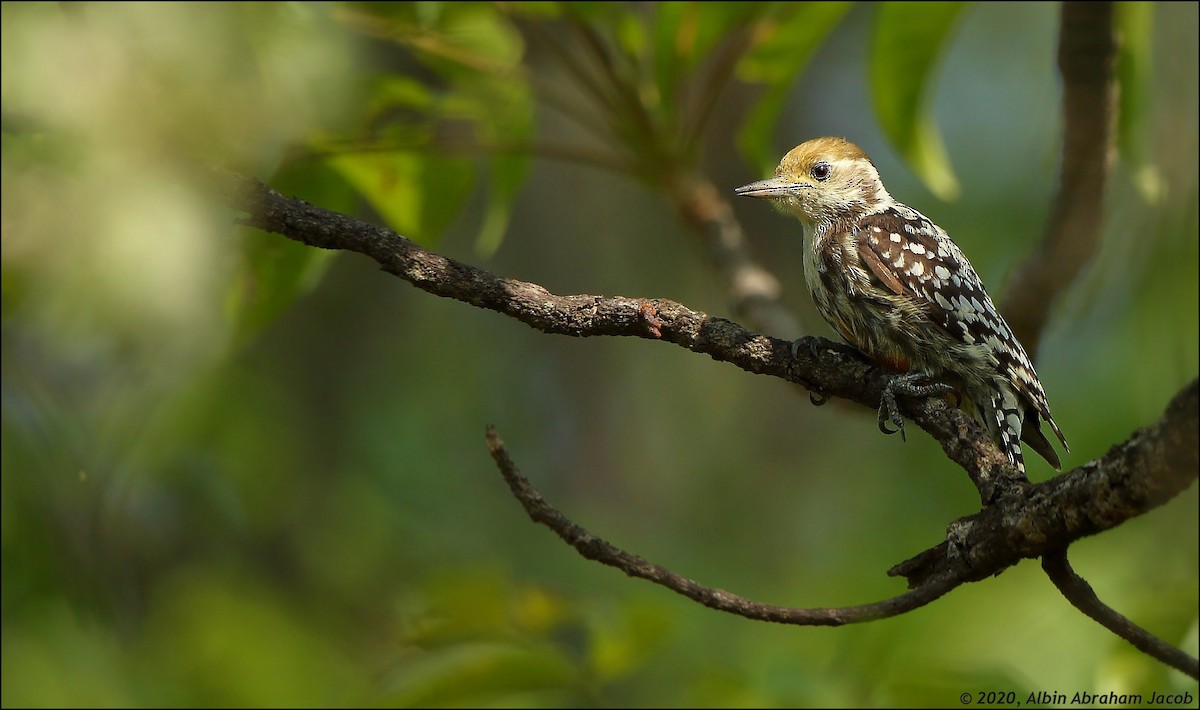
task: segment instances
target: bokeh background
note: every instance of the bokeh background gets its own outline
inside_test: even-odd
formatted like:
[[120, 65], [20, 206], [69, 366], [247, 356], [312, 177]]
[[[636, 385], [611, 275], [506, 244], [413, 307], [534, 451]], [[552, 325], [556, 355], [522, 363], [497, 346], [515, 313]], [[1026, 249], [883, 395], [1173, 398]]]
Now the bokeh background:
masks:
[[[738, 318], [704, 250], [660, 192], [632, 178], [575, 161], [535, 158], [520, 166], [478, 154], [433, 160], [427, 151], [342, 152], [337, 138], [368, 135], [393, 114], [427, 108], [440, 75], [418, 60], [452, 11], [434, 2], [388, 9], [419, 29], [400, 44], [348, 4], [3, 4], [3, 41], [3, 705], [957, 706], [960, 692], [1196, 692], [1196, 684], [1142, 655], [1069, 607], [1032, 561], [896, 619], [839, 629], [778, 627], [721, 614], [583, 559], [522, 513], [486, 454], [484, 425], [496, 424], [520, 467], [558, 508], [600, 536], [701, 582], [781, 605], [836, 606], [870, 602], [904, 591], [884, 570], [942, 539], [947, 523], [979, 508], [974, 488], [928, 436], [881, 437], [868, 410], [838, 403], [817, 410], [794, 388], [651, 340], [565, 338], [411, 288], [359, 255], [325, 253], [235, 226], [235, 215], [194, 191], [198, 158], [252, 172], [288, 194], [392, 226], [449, 256], [565, 293], [667, 297], [716, 316]], [[1123, 5], [1125, 109], [1101, 255], [1052, 314], [1037, 367], [1072, 449], [1065, 466], [1084, 464], [1159, 416], [1170, 397], [1198, 373], [1197, 4]], [[868, 76], [880, 8], [847, 5], [786, 91], [765, 142], [778, 154], [815, 135], [846, 135], [871, 153], [892, 192], [954, 234], [994, 293], [1039, 237], [1055, 185], [1061, 118], [1056, 60], [1057, 3], [964, 5], [931, 75], [927, 108], [939, 127], [959, 194], [909, 168], [881, 129]], [[1197, 492], [1195, 486], [1160, 509], [1072, 547], [1072, 561], [1105, 601], [1170, 642], [1197, 653]], [[782, 279], [785, 301], [815, 333], [829, 336], [803, 290], [798, 226], [756, 202], [736, 203], [754, 254]], [[721, 95], [704, 136], [700, 168], [726, 193], [764, 174], [734, 146], [755, 86], [736, 82]], [[551, 55], [497, 30], [495, 9], [458, 14], [458, 32], [497, 38], [496, 59], [569, 91]], [[533, 137], [598, 147], [562, 114], [535, 105], [517, 117]], [[444, 128], [404, 136], [415, 144], [445, 138]], [[482, 107], [501, 111], [506, 97], [484, 91]], [[1030, 466], [1035, 481], [1053, 474], [1040, 460]]]

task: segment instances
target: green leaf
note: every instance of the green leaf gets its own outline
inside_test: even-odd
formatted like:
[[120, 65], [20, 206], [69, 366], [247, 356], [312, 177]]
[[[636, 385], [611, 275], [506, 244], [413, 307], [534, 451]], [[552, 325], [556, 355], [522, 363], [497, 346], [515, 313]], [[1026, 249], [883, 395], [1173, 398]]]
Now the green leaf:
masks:
[[769, 84], [790, 83], [803, 68], [821, 42], [851, 7], [851, 2], [807, 2], [785, 4], [779, 11], [770, 13], [761, 19], [756, 29], [754, 41], [737, 66], [737, 75], [741, 80], [751, 83]]
[[869, 77], [876, 110], [884, 133], [918, 176], [935, 195], [944, 200], [955, 199], [960, 187], [949, 161], [926, 97], [927, 87], [941, 53], [964, 3], [885, 2], [878, 7], [869, 62]]
[[387, 151], [337, 155], [327, 158], [326, 162], [353, 185], [390, 227], [404, 236], [426, 245], [433, 244], [459, 213], [470, 191], [474, 174], [470, 162], [460, 158], [448, 158], [413, 152]]
[[[485, 212], [476, 246], [483, 254], [492, 253], [498, 248], [507, 227], [512, 204], [524, 179], [528, 157], [526, 147], [533, 130], [533, 99], [525, 72], [518, 68], [524, 53], [524, 42], [511, 21], [494, 4], [452, 3], [422, 13], [422, 31], [410, 34], [400, 25], [397, 40], [412, 47], [421, 61], [441, 76], [443, 82], [420, 82], [408, 76], [391, 76], [377, 87], [369, 133], [392, 152], [337, 160], [335, 164], [396, 230], [424, 242], [437, 237], [461, 208], [477, 173], [488, 174], [485, 187]], [[478, 159], [438, 157], [448, 155], [488, 155], [489, 167], [480, 166]]]
[[458, 50], [466, 52], [471, 56], [485, 59], [499, 66], [514, 68], [523, 57], [524, 43], [516, 29], [490, 4], [462, 3], [444, 3], [437, 28], [447, 42]]
[[706, 56], [716, 42], [727, 34], [736, 21], [744, 17], [753, 4], [731, 3], [664, 2], [654, 5], [653, 30], [654, 61], [656, 83], [665, 103], [670, 105], [680, 83]]
[[766, 89], [751, 109], [736, 135], [739, 151], [761, 172], [767, 172], [779, 160], [779, 149], [773, 144], [774, 130], [780, 112], [797, 76], [801, 73], [816, 50], [852, 4], [848, 2], [807, 2], [787, 5], [782, 13], [764, 18], [758, 30], [758, 38], [736, 67], [737, 76], [744, 82], [766, 84]]

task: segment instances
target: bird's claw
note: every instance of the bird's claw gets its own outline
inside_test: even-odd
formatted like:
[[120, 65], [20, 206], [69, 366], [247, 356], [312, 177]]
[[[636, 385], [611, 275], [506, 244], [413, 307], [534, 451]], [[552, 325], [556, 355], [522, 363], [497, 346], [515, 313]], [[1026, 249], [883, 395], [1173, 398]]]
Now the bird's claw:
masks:
[[[911, 397], [923, 397], [943, 395], [953, 392], [961, 403], [961, 397], [954, 388], [947, 384], [938, 382], [927, 384], [920, 384], [930, 378], [923, 372], [911, 372], [894, 378], [885, 386], [881, 395], [881, 401], [877, 416], [877, 421], [880, 431], [888, 435], [900, 432], [902, 441], [906, 441], [903, 417], [900, 412], [896, 395]], [[896, 426], [895, 430], [887, 429], [888, 422]]]
[[[858, 355], [858, 351], [849, 346], [833, 342], [817, 336], [803, 336], [791, 342], [790, 347], [790, 352], [794, 361], [799, 359], [802, 348], [806, 349], [809, 356], [814, 360], [819, 358], [822, 349], [831, 349]], [[830, 400], [824, 393], [809, 391], [810, 402], [815, 406], [822, 406]]]
[[[883, 393], [877, 415], [877, 422], [879, 430], [886, 435], [892, 435], [899, 432], [903, 441], [906, 441], [903, 418], [899, 411], [898, 405], [890, 384]], [[890, 430], [887, 425], [889, 421], [897, 427]]]
[[801, 347], [806, 347], [810, 356], [815, 359], [818, 354], [817, 345], [819, 340], [812, 336], [803, 336], [792, 341], [790, 347], [790, 352], [793, 359], [799, 359]]
[[802, 347], [807, 349], [809, 355], [814, 359], [818, 358], [823, 349], [836, 351], [852, 357], [863, 357], [861, 352], [852, 346], [815, 336], [803, 336], [791, 342], [790, 352], [793, 358], [798, 359]]

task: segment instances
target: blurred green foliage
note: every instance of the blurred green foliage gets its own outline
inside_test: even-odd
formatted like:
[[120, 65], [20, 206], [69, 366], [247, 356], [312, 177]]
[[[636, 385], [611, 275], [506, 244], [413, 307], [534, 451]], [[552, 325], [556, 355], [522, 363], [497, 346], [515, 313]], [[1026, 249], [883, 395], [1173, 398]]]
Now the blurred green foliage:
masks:
[[[841, 629], [787, 629], [724, 616], [585, 561], [525, 517], [500, 481], [483, 445], [484, 424], [496, 423], [520, 465], [556, 505], [597, 534], [703, 582], [779, 604], [827, 606], [867, 602], [902, 592], [884, 569], [941, 539], [946, 523], [976, 508], [972, 487], [926, 436], [901, 443], [876, 434], [868, 411], [840, 405], [814, 410], [789, 388], [654, 342], [564, 339], [407, 287], [362, 258], [325, 253], [248, 229], [191, 190], [198, 160], [236, 166], [314, 204], [380, 221], [449, 255], [559, 291], [670, 297], [719, 316], [733, 315], [702, 252], [671, 214], [669, 194], [680, 177], [700, 173], [724, 190], [760, 176], [785, 149], [815, 135], [844, 134], [870, 150], [893, 192], [948, 227], [993, 289], [1038, 238], [1054, 183], [1058, 119], [1054, 4], [732, 3], [2, 4], [3, 162], [2, 697], [8, 705], [767, 706], [946, 706], [969, 691], [1144, 692], [1194, 687], [1076, 613], [1029, 562], [899, 619]], [[1038, 367], [1079, 465], [1158, 416], [1169, 397], [1198, 372], [1197, 7], [1122, 4], [1122, 123], [1103, 253], [1056, 312]], [[1194, 488], [1158, 511], [1074, 546], [1073, 561], [1106, 601], [1168, 640], [1197, 652], [1197, 494]], [[801, 284], [796, 227], [756, 205], [741, 211], [756, 254], [782, 277], [789, 305], [815, 320]]]
[[926, 108], [925, 96], [933, 65], [939, 58], [965, 3], [945, 2], [918, 8], [914, 2], [887, 2], [880, 5], [870, 61], [870, 78], [872, 94], [884, 133], [934, 193], [942, 199], [956, 199], [959, 190], [932, 115]]

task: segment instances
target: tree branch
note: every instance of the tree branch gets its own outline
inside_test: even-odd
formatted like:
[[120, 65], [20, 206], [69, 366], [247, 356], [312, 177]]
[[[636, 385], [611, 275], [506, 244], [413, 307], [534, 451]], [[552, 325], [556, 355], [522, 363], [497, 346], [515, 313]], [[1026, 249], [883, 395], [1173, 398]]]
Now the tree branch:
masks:
[[[549, 505], [518, 471], [493, 428], [488, 431], [489, 448], [513, 492], [533, 520], [546, 525], [584, 556], [666, 587], [707, 606], [753, 619], [803, 625], [840, 625], [890, 617], [924, 605], [964, 583], [996, 575], [1025, 557], [1042, 557], [1046, 573], [1074, 606], [1148, 654], [1197, 678], [1199, 663], [1102, 604], [1066, 560], [1068, 544], [1153, 509], [1191, 485], [1197, 475], [1197, 382], [1182, 388], [1157, 424], [1137, 432], [1102, 458], [1035, 487], [1008, 465], [980, 427], [941, 399], [905, 403], [905, 412], [940, 443], [948, 456], [968, 472], [986, 508], [950, 525], [945, 542], [893, 568], [888, 574], [906, 577], [913, 591], [881, 602], [851, 607], [804, 609], [767, 605], [703, 585], [623, 551], [587, 532]], [[288, 198], [252, 180], [214, 169], [210, 182], [228, 203], [250, 214], [245, 223], [319, 247], [356, 251], [372, 257], [386, 270], [433, 294], [504, 313], [542, 331], [576, 336], [621, 335], [665, 340], [755, 373], [780, 377], [825, 395], [837, 395], [875, 408], [890, 374], [816, 337], [793, 356], [789, 343], [748, 331], [731, 322], [691, 310], [673, 301], [584, 295], [558, 296], [535, 284], [500, 277], [425, 250], [389, 231]], [[1041, 245], [1014, 273], [1003, 309], [1015, 333], [1033, 355], [1051, 307], [1098, 251], [1104, 192], [1111, 164], [1117, 93], [1112, 2], [1063, 5], [1058, 59], [1064, 82], [1064, 138], [1060, 185]], [[692, 173], [667, 173], [663, 184], [688, 226], [709, 243], [716, 264], [727, 279], [739, 313], [764, 331], [789, 334], [800, 332], [798, 322], [778, 304], [779, 282], [748, 255], [741, 228], [728, 204], [710, 182]], [[615, 76], [602, 47], [593, 45], [610, 80]], [[588, 27], [575, 27], [589, 39]]]
[[[1042, 241], [1038, 248], [1017, 268], [1007, 290], [1002, 309], [1011, 328], [1031, 356], [1035, 354], [1051, 308], [1100, 249], [1104, 196], [1113, 161], [1119, 85], [1116, 73], [1117, 44], [1113, 2], [1062, 3], [1058, 63], [1063, 82], [1064, 125], [1060, 180]], [[1197, 661], [1150, 634], [1100, 602], [1087, 583], [1069, 567], [1065, 547], [1042, 558], [1044, 570], [1068, 600], [1080, 610], [1148, 654], [1197, 678]], [[908, 575], [927, 566], [941, 573], [946, 557], [929, 550], [893, 571]], [[1191, 395], [1191, 432], [1196, 431], [1194, 385], [1183, 390], [1158, 426], [1171, 425], [1174, 406]], [[1171, 480], [1186, 481], [1184, 488], [1195, 478], [1195, 437], [1182, 449], [1191, 451], [1190, 478], [1183, 469]], [[1067, 490], [1072, 486], [1090, 487], [1086, 478], [1068, 475], [1055, 479]], [[1045, 497], [1051, 510], [1064, 502]], [[920, 573], [909, 577], [910, 582], [919, 583]], [[1048, 534], [1066, 532], [1060, 528]]]
[[919, 588], [899, 596], [868, 604], [836, 608], [805, 608], [785, 607], [757, 602], [721, 589], [708, 587], [618, 548], [575, 524], [547, 502], [519, 471], [494, 427], [487, 428], [487, 443], [492, 456], [513, 493], [533, 521], [545, 525], [586, 558], [618, 569], [632, 577], [645, 579], [689, 598], [707, 607], [755, 620], [807, 626], [838, 626], [893, 617], [923, 606], [946, 594], [966, 580], [952, 577], [929, 579]]
[[[793, 358], [791, 342], [751, 332], [730, 321], [692, 310], [671, 300], [583, 295], [556, 295], [537, 284], [502, 277], [431, 252], [389, 230], [285, 196], [253, 179], [218, 168], [207, 170], [209, 189], [227, 204], [248, 214], [243, 223], [317, 247], [353, 251], [373, 258], [385, 270], [430, 293], [502, 313], [544, 332], [576, 336], [628, 336], [664, 340], [754, 373], [774, 376], [802, 385], [825, 396], [838, 396], [877, 409], [883, 388], [895, 374], [821, 338], [807, 338], [809, 346], [798, 348]], [[967, 471], [985, 504], [1010, 487], [1024, 485], [1024, 478], [1006, 462], [981, 426], [943, 400], [902, 400], [901, 407], [911, 420], [935, 437], [949, 457]]]
[[1058, 62], [1063, 81], [1063, 144], [1059, 185], [1040, 246], [1016, 269], [1006, 291], [1002, 311], [1015, 335], [1032, 357], [1036, 353], [1049, 310], [1099, 250], [1104, 209], [1104, 195], [1113, 159], [1118, 87], [1115, 69], [1117, 51], [1112, 2], [1066, 3], [1062, 3]]
[[[1099, 601], [1088, 583], [1072, 571], [1066, 558], [1066, 543], [1108, 528], [1163, 503], [1187, 487], [1197, 477], [1197, 450], [1189, 436], [1200, 422], [1200, 383], [1194, 382], [1176, 396], [1156, 426], [1140, 430], [1106, 456], [1120, 460], [1101, 476], [1086, 475], [1056, 487], [1051, 485], [1084, 469], [1028, 489], [1026, 497], [1011, 494], [976, 516], [958, 521], [948, 532], [948, 542], [888, 571], [891, 576], [907, 576], [913, 591], [878, 602], [841, 608], [796, 608], [766, 604], [702, 584], [625, 551], [588, 532], [550, 505], [519, 471], [494, 427], [487, 427], [487, 447], [512, 492], [533, 521], [547, 526], [582, 556], [659, 585], [716, 610], [756, 620], [807, 626], [837, 626], [894, 617], [928, 604], [962, 584], [996, 575], [1024, 557], [1042, 556], [1044, 570], [1073, 605], [1144, 652], [1193, 677], [1200, 676], [1200, 662], [1143, 629]], [[1166, 468], [1165, 477], [1146, 470], [1146, 466]], [[1062, 547], [1054, 547], [1062, 534], [1069, 537]], [[1090, 511], [1083, 503], [1097, 501]], [[1129, 457], [1129, 449], [1142, 450]]]
[[533, 520], [548, 527], [584, 557], [658, 584], [712, 608], [757, 620], [804, 625], [840, 625], [893, 617], [927, 604], [962, 584], [995, 576], [1024, 558], [1043, 557], [1043, 567], [1068, 599], [1081, 610], [1150, 655], [1195, 677], [1196, 660], [1143, 630], [1099, 602], [1085, 581], [1073, 574], [1065, 558], [1066, 545], [1085, 536], [1101, 532], [1160, 505], [1192, 485], [1200, 467], [1194, 433], [1200, 424], [1200, 381], [1194, 381], [1176, 395], [1158, 422], [1137, 432], [1101, 459], [1047, 482], [1012, 491], [980, 513], [955, 522], [948, 531], [947, 541], [888, 571], [891, 576], [907, 576], [912, 592], [876, 603], [844, 608], [794, 608], [763, 604], [722, 590], [708, 587], [620, 549], [586, 531], [547, 503], [516, 467], [494, 427], [487, 427], [488, 448], [511, 490]]
[[1073, 606], [1143, 652], [1196, 679], [1200, 679], [1200, 659], [1193, 658], [1178, 648], [1153, 635], [1103, 603], [1086, 580], [1076, 574], [1070, 565], [1065, 548], [1043, 556], [1042, 567], [1055, 585]]
[[980, 512], [951, 523], [946, 541], [891, 569], [889, 575], [907, 577], [910, 587], [920, 587], [926, 579], [962, 575], [971, 580], [979, 580], [1000, 572], [1024, 558], [1036, 558], [1064, 548], [1073, 541], [1107, 530], [1163, 504], [1189, 487], [1197, 478], [1200, 465], [1196, 433], [1200, 425], [1200, 381], [1194, 380], [1176, 394], [1157, 423], [1135, 431], [1127, 440], [1111, 448], [1103, 457], [1047, 481], [1024, 488], [1015, 487]]
[[[389, 230], [281, 195], [258, 181], [214, 167], [208, 173], [210, 189], [226, 203], [247, 213], [244, 223], [314, 246], [358, 252], [375, 259], [383, 269], [433, 294], [503, 313], [543, 332], [577, 336], [627, 336], [664, 340], [754, 373], [773, 376], [802, 385], [822, 395], [843, 397], [875, 409], [883, 388], [895, 375], [821, 338], [806, 338], [808, 347], [791, 348], [792, 343], [749, 331], [732, 322], [695, 311], [671, 300], [553, 294], [540, 285], [502, 277], [430, 252]], [[1181, 435], [1174, 419], [1190, 421], [1195, 432], [1195, 382], [1183, 391], [1155, 429], [1143, 430], [1102, 459], [1033, 488], [1006, 461], [979, 424], [945, 401], [935, 398], [901, 402], [907, 416], [937, 440], [950, 459], [965, 468], [986, 504], [1014, 496], [1028, 503], [1047, 490], [1074, 490], [1087, 475], [1125, 475], [1141, 470], [1144, 480], [1131, 482], [1126, 491], [1157, 485], [1176, 493], [1183, 488], [1172, 478], [1181, 468], [1171, 462], [1191, 456], [1190, 480], [1195, 477], [1196, 437]], [[1111, 514], [1118, 516], [1112, 525], [1150, 508], [1134, 506]], [[1084, 488], [1084, 496], [1069, 502], [1090, 505], [1091, 488]], [[1161, 445], [1169, 433], [1175, 437], [1172, 448]], [[1083, 530], [1088, 535], [1104, 527]]]
[[[949, 458], [964, 468], [979, 491], [985, 510], [951, 524], [945, 542], [893, 568], [888, 574], [906, 577], [913, 592], [874, 604], [838, 609], [791, 609], [761, 604], [703, 586], [619, 550], [587, 533], [541, 502], [535, 491], [509, 481], [534, 519], [549, 525], [584, 555], [671, 588], [709, 606], [758, 619], [801, 624], [844, 624], [897, 614], [921, 606], [961, 584], [995, 575], [1022, 559], [1044, 556], [1156, 507], [1193, 484], [1200, 464], [1195, 432], [1200, 424], [1200, 385], [1194, 380], [1177, 394], [1158, 423], [1137, 432], [1102, 458], [1035, 487], [1009, 465], [981, 427], [938, 397], [901, 403], [906, 415], [936, 438]], [[667, 341], [754, 373], [775, 376], [827, 396], [838, 396], [877, 408], [883, 388], [894, 375], [821, 338], [810, 338], [793, 352], [791, 343], [751, 332], [734, 323], [692, 310], [671, 300], [553, 294], [539, 285], [502, 277], [430, 252], [389, 230], [282, 195], [257, 181], [219, 168], [207, 170], [208, 189], [230, 206], [247, 214], [243, 223], [321, 248], [355, 251], [375, 259], [383, 269], [433, 294], [503, 313], [543, 332], [577, 336], [630, 336]]]
[[[385, 270], [430, 293], [502, 313], [544, 332], [576, 336], [629, 336], [670, 342], [753, 373], [773, 376], [796, 383], [825, 396], [837, 396], [877, 409], [883, 388], [895, 375], [821, 338], [806, 338], [808, 347], [792, 348], [790, 342], [751, 332], [730, 321], [692, 310], [671, 300], [554, 294], [538, 284], [504, 278], [424, 249], [389, 230], [284, 196], [255, 180], [217, 167], [207, 171], [209, 189], [227, 204], [248, 214], [243, 223], [317, 247], [353, 251], [373, 258]], [[1026, 496], [1028, 481], [1008, 464], [981, 426], [942, 399], [928, 398], [900, 402], [905, 415], [937, 440], [949, 458], [966, 470], [985, 505], [1005, 496]]]

